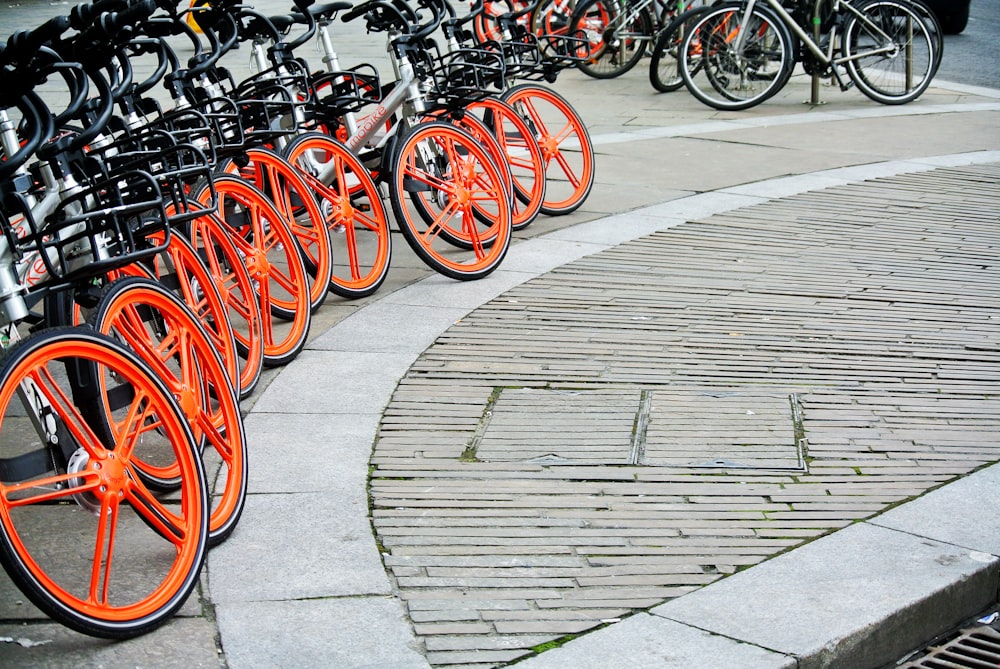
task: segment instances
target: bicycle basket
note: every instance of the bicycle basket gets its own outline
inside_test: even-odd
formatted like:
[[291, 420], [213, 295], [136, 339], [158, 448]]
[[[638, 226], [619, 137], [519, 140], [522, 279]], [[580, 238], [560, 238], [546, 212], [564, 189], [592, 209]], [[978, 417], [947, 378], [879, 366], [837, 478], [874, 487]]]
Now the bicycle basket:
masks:
[[538, 37], [543, 60], [546, 66], [551, 69], [559, 70], [571, 67], [590, 58], [591, 54], [591, 45], [582, 30], [578, 30], [573, 33], [567, 34], [544, 34]]
[[363, 64], [346, 71], [325, 73], [314, 78], [312, 88], [314, 95], [312, 106], [313, 116], [321, 120], [339, 117], [344, 114], [358, 111], [368, 104], [377, 103], [381, 97], [381, 85], [377, 70], [371, 64]]
[[191, 109], [201, 114], [207, 123], [214, 154], [220, 159], [224, 156], [242, 150], [246, 142], [245, 132], [240, 112], [236, 104], [232, 99], [225, 97], [206, 99]]
[[115, 143], [116, 152], [105, 156], [106, 177], [111, 178], [123, 172], [140, 171], [150, 174], [157, 182], [163, 198], [168, 224], [172, 226], [187, 222], [215, 211], [217, 206], [213, 190], [211, 200], [203, 203], [191, 196], [191, 190], [198, 182], [211, 184], [211, 166], [204, 153], [192, 144], [176, 144], [171, 135], [161, 131], [149, 131], [129, 137]]
[[429, 73], [432, 84], [430, 95], [450, 106], [463, 106], [492, 94], [496, 90], [503, 89], [505, 68], [502, 54], [496, 50], [484, 48], [461, 48], [440, 58], [437, 65]]
[[590, 54], [590, 45], [582, 30], [571, 34], [551, 34], [535, 35], [522, 26], [515, 26], [513, 39], [501, 42], [509, 73], [513, 77], [526, 80], [553, 80], [558, 72], [587, 59]]
[[[170, 238], [163, 201], [156, 179], [146, 172], [136, 170], [122, 173], [80, 191], [64, 199], [41, 226], [26, 208], [18, 228], [7, 239], [13, 239], [12, 249], [19, 260], [27, 261], [37, 268], [41, 262], [46, 276], [40, 277], [34, 285], [69, 282], [93, 277], [163, 251]], [[43, 274], [36, 269], [35, 276]]]
[[231, 97], [236, 101], [247, 139], [252, 144], [263, 144], [294, 131], [296, 107], [305, 107], [310, 101], [308, 73], [299, 61], [291, 60], [279, 67], [270, 68], [243, 82], [234, 90]]

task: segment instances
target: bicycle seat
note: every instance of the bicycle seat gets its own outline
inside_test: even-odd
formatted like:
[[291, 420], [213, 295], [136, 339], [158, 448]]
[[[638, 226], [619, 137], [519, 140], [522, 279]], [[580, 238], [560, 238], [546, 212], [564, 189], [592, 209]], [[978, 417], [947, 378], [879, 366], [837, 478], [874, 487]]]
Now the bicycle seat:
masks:
[[331, 20], [337, 12], [349, 9], [353, 6], [352, 3], [341, 0], [320, 5], [316, 5], [307, 10], [317, 19], [324, 19]]

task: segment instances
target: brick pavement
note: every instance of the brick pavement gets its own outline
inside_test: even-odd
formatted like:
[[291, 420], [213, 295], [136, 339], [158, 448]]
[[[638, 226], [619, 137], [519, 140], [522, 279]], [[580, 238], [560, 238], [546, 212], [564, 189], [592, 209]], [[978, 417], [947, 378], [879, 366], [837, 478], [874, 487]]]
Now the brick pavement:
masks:
[[371, 505], [378, 542], [432, 666], [495, 667], [551, 643], [685, 593], [863, 518], [1000, 458], [1000, 330], [997, 326], [1000, 164], [924, 172], [820, 190], [695, 221], [574, 262], [517, 287], [477, 309], [443, 333], [403, 377], [384, 414], [372, 460]]

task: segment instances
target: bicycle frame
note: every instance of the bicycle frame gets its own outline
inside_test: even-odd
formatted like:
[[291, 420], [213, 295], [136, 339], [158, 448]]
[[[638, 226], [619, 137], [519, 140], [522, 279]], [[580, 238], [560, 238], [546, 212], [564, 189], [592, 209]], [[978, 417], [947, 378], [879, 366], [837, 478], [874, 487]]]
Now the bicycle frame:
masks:
[[[839, 18], [845, 11], [852, 14], [885, 41], [889, 46], [867, 50], [849, 57], [834, 58], [833, 54], [837, 35], [837, 25], [835, 24], [830, 33], [828, 51], [824, 52], [811, 35], [807, 33], [782, 5], [779, 0], [762, 0], [802, 42], [817, 59], [825, 66], [838, 66], [844, 63], [876, 55], [890, 53], [896, 49], [890, 36], [868, 19], [847, 0], [832, 0], [831, 12]], [[742, 10], [743, 14], [739, 31], [732, 47], [739, 53], [742, 49], [752, 11], [760, 0], [745, 0]], [[848, 88], [834, 67], [832, 71], [842, 89]], [[912, 76], [910, 62], [908, 57], [908, 78]]]

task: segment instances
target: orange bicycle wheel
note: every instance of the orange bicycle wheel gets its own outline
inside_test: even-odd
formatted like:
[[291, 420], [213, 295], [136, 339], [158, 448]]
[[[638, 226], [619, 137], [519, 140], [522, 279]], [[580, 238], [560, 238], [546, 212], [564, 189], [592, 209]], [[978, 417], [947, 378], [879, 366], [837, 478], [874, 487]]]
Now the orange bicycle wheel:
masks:
[[523, 229], [529, 225], [541, 210], [544, 202], [546, 179], [545, 161], [540, 148], [529, 126], [513, 107], [497, 97], [488, 97], [468, 105], [467, 110], [481, 117], [499, 143], [510, 171], [514, 195], [512, 222], [514, 231]]
[[297, 136], [284, 151], [288, 161], [298, 169], [317, 198], [330, 238], [333, 260], [329, 290], [342, 297], [354, 299], [371, 295], [381, 286], [387, 276], [391, 258], [391, 237], [387, 215], [377, 187], [364, 164], [339, 142], [325, 135], [311, 133]]
[[[140, 277], [128, 277], [113, 282], [106, 287], [91, 319], [94, 328], [126, 344], [149, 365], [178, 401], [190, 424], [196, 441], [204, 445], [202, 452], [209, 478], [218, 493], [213, 495], [208, 543], [210, 547], [220, 544], [235, 529], [245, 503], [247, 480], [246, 440], [237, 397], [221, 358], [204, 330], [188, 307], [163, 286], [152, 280]], [[181, 475], [176, 463], [160, 464], [135, 461], [139, 475], [159, 481], [174, 481]]]
[[[394, 146], [390, 180], [390, 199], [403, 235], [415, 253], [435, 271], [454, 279], [471, 280], [486, 276], [497, 268], [504, 257], [510, 242], [512, 228], [509, 200], [501, 175], [487, 151], [467, 132], [449, 123], [435, 121], [417, 124]], [[433, 200], [435, 217], [426, 221], [426, 209], [422, 210], [427, 200]], [[452, 241], [456, 239], [468, 240], [469, 249], [460, 249]]]
[[[116, 342], [86, 327], [45, 329], [9, 348], [0, 368], [0, 457], [8, 465], [0, 482], [0, 560], [15, 585], [45, 614], [80, 633], [106, 638], [126, 638], [145, 633], [168, 621], [196, 587], [206, 551], [209, 508], [203, 464], [183, 413], [167, 389], [140, 358]], [[137, 461], [173, 461], [179, 469], [180, 488], [168, 498], [156, 498], [135, 471]], [[79, 402], [80, 396], [116, 385], [127, 387], [119, 409], [95, 422]], [[76, 376], [81, 369], [95, 373], [104, 383], [82, 384]]]
[[314, 314], [324, 302], [328, 292], [332, 269], [331, 245], [324, 220], [312, 189], [305, 183], [298, 171], [281, 156], [267, 149], [253, 148], [245, 152], [247, 163], [237, 168], [235, 164], [230, 165], [238, 175], [251, 183], [268, 196], [282, 215], [297, 240], [307, 273], [313, 278], [310, 287], [310, 301]]
[[509, 89], [502, 94], [501, 98], [515, 108], [531, 129], [541, 149], [546, 166], [546, 196], [540, 211], [548, 215], [564, 215], [576, 210], [585, 200], [592, 189], [594, 178], [594, 155], [593, 148], [586, 126], [570, 103], [554, 91], [545, 87], [533, 84], [522, 84]]
[[248, 397], [256, 387], [260, 379], [264, 362], [263, 318], [258, 297], [250, 276], [244, 264], [244, 260], [223, 227], [209, 217], [200, 223], [190, 225], [188, 243], [207, 268], [210, 280], [221, 295], [227, 317], [230, 322], [239, 358], [239, 370], [237, 386], [241, 400]]
[[[309, 285], [301, 257], [297, 251], [295, 239], [282, 216], [264, 194], [250, 184], [232, 175], [221, 174], [214, 178], [213, 185], [218, 202], [218, 210], [215, 214], [197, 219], [191, 223], [192, 236], [209, 237], [210, 233], [199, 228], [216, 225], [227, 234], [241, 257], [255, 287], [262, 317], [263, 360], [266, 367], [285, 364], [295, 358], [304, 346], [311, 321], [311, 311]], [[206, 203], [211, 196], [206, 190], [199, 198]]]
[[[235, 335], [222, 293], [202, 259], [188, 241], [180, 234], [172, 233], [164, 251], [140, 264], [123, 267], [109, 274], [109, 278], [115, 278], [119, 275], [140, 276], [151, 276], [178, 295], [195, 314], [222, 358], [227, 372], [234, 385], [240, 381], [240, 360]], [[156, 233], [150, 236], [153, 242], [158, 245], [162, 243], [162, 233]]]

